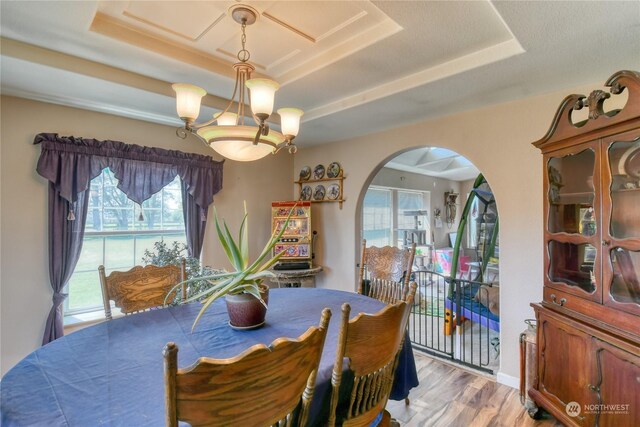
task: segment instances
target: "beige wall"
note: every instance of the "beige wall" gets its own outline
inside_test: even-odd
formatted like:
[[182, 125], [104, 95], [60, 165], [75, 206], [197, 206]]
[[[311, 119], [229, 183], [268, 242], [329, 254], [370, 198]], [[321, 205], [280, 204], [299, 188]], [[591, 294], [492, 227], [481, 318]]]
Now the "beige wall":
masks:
[[572, 88], [545, 95], [468, 112], [361, 137], [300, 150], [295, 159], [295, 174], [305, 165], [328, 164], [333, 161], [341, 162], [346, 175], [344, 190], [346, 201], [341, 211], [336, 204], [314, 204], [314, 229], [318, 229], [320, 237], [316, 262], [326, 268], [318, 279], [318, 286], [349, 290], [354, 290], [360, 225], [357, 207], [373, 177], [386, 162], [401, 152], [420, 146], [431, 146], [448, 148], [464, 156], [482, 171], [490, 184], [496, 197], [500, 217], [501, 319], [501, 366], [499, 376], [512, 383], [519, 374], [518, 335], [524, 328], [524, 319], [534, 316], [529, 302], [539, 301], [542, 296], [542, 155], [530, 144], [544, 135], [560, 102], [568, 93], [588, 93], [601, 85], [597, 83], [579, 88]]
[[[0, 230], [1, 271], [0, 276], [1, 370], [3, 374], [16, 363], [40, 345], [47, 315], [51, 306], [52, 293], [48, 278], [47, 233], [47, 182], [34, 172], [40, 148], [32, 144], [35, 134], [42, 132], [48, 132], [100, 139], [109, 139], [149, 146], [155, 146], [212, 155], [211, 150], [194, 138], [184, 141], [176, 138], [174, 128], [110, 115], [3, 96], [1, 100], [0, 175], [0, 203], [2, 207]], [[242, 200], [246, 199], [250, 216], [252, 254], [256, 255], [270, 235], [270, 203], [275, 200], [287, 200], [291, 194], [290, 187], [293, 159], [287, 154], [281, 154], [248, 164], [226, 160], [223, 188], [215, 197], [215, 206], [233, 230], [240, 224], [242, 213]], [[226, 259], [218, 245], [212, 227], [207, 227], [203, 258], [205, 264], [227, 267]]]

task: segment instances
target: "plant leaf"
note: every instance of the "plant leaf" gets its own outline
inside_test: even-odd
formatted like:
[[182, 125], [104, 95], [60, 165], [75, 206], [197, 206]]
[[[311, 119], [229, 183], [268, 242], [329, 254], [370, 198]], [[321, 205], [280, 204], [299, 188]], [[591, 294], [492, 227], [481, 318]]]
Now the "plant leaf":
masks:
[[249, 264], [249, 245], [248, 241], [249, 237], [248, 232], [248, 215], [246, 203], [246, 199], [243, 204], [244, 206], [244, 216], [240, 230], [239, 237], [239, 241], [240, 253], [244, 261], [243, 268], [247, 268]]
[[[168, 297], [180, 287], [184, 284], [184, 285], [196, 282], [209, 281], [212, 285], [216, 281], [221, 281], [230, 277], [237, 275], [237, 272], [230, 272], [226, 273], [220, 273], [212, 275], [195, 277], [191, 279], [186, 280], [177, 284], [167, 292], [167, 294], [165, 297], [163, 305], [167, 304]], [[188, 297], [186, 301], [192, 301], [192, 297]]]
[[263, 300], [258, 287], [257, 284], [251, 284], [253, 285], [249, 285], [243, 286], [245, 292], [250, 294], [260, 301], [265, 308], [268, 308], [266, 302]]
[[236, 277], [232, 279], [229, 283], [222, 286], [218, 289], [203, 302], [203, 306], [197, 316], [192, 326], [192, 332], [202, 316], [209, 306], [216, 300], [230, 292], [235, 286], [245, 278], [246, 274], [241, 273]]
[[219, 240], [230, 262], [233, 264], [233, 259], [230, 248], [229, 247], [226, 241], [224, 234], [223, 234], [220, 226], [216, 208], [214, 206], [214, 220]]
[[186, 302], [192, 302], [197, 301], [204, 296], [213, 293], [227, 284], [233, 280], [230, 278], [225, 281], [220, 283], [218, 283], [199, 293], [195, 295], [191, 296], [186, 299]]
[[232, 255], [233, 259], [231, 260], [236, 270], [241, 271], [245, 268], [243, 264], [245, 263], [241, 258], [240, 252], [236, 243], [233, 238], [229, 229], [225, 221], [223, 219], [223, 228], [224, 226], [223, 232], [228, 245]]
[[275, 245], [279, 240], [284, 233], [285, 230], [297, 204], [291, 208], [288, 216], [279, 233], [275, 236], [272, 234], [271, 240], [267, 243], [259, 257], [248, 267], [248, 270], [253, 271], [271, 251]]
[[255, 271], [258, 272], [266, 271], [272, 266], [284, 255], [285, 251], [284, 250], [279, 253], [266, 262]]
[[246, 276], [245, 280], [254, 280], [261, 279], [267, 277], [276, 277], [276, 274], [268, 270], [264, 270], [262, 271], [250, 274]]

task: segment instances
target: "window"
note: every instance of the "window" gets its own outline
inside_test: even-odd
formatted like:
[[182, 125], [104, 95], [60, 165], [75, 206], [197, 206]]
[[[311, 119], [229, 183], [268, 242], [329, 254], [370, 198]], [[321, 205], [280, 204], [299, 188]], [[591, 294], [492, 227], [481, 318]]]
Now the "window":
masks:
[[117, 188], [118, 181], [107, 167], [100, 175], [91, 181], [91, 190], [82, 250], [78, 263], [67, 286], [68, 297], [65, 301], [65, 314], [75, 314], [102, 309], [103, 304], [98, 272], [98, 265], [104, 265], [107, 274], [115, 270], [127, 270], [136, 265], [140, 265], [145, 249], [152, 249], [155, 242], [160, 240], [175, 241], [186, 243], [185, 230], [182, 207], [181, 183], [178, 177], [142, 204], [142, 209]]
[[374, 188], [369, 188], [365, 196], [363, 204], [363, 238], [367, 240], [367, 245], [380, 247], [390, 245], [392, 241], [392, 193], [390, 189]]
[[[413, 191], [405, 191], [397, 190], [397, 229], [404, 231], [398, 232], [397, 239], [398, 241], [397, 246], [401, 248], [404, 245], [405, 231], [409, 234], [406, 238], [413, 239], [419, 246], [423, 241], [428, 244], [430, 231], [427, 210], [424, 209], [425, 205], [425, 196], [429, 193]], [[416, 234], [406, 230], [424, 230], [424, 240]]]
[[[367, 246], [385, 246], [394, 244], [402, 249], [406, 233], [409, 240], [414, 239], [418, 245], [430, 243], [430, 226], [428, 213], [430, 204], [430, 193], [422, 191], [401, 190], [385, 187], [371, 186], [365, 195], [363, 206], [363, 220], [362, 224], [363, 238], [367, 240]], [[414, 233], [410, 230], [423, 230], [423, 233]]]

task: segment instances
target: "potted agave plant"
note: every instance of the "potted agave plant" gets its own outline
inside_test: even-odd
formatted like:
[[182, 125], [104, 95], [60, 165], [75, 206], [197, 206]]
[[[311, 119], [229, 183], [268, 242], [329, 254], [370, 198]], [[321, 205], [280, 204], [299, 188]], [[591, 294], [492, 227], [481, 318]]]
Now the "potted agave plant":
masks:
[[222, 247], [235, 271], [212, 274], [185, 281], [188, 285], [192, 280], [205, 281], [210, 284], [205, 290], [187, 298], [186, 302], [201, 301], [203, 305], [192, 326], [192, 331], [204, 313], [214, 301], [224, 296], [226, 301], [230, 327], [237, 329], [252, 329], [264, 325], [267, 308], [269, 287], [263, 283], [265, 278], [276, 276], [269, 269], [280, 259], [284, 251], [268, 259], [273, 248], [284, 232], [295, 206], [291, 210], [281, 230], [276, 229], [260, 254], [252, 263], [249, 258], [248, 227], [248, 217], [245, 201], [244, 208], [244, 215], [238, 235], [239, 240], [235, 241], [225, 221], [220, 224], [217, 213], [214, 207], [214, 217], [217, 234]]

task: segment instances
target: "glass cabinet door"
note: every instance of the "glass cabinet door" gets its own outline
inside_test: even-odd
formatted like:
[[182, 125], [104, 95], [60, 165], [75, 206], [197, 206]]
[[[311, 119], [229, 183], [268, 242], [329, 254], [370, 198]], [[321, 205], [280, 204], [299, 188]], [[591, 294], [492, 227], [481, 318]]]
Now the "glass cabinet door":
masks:
[[614, 306], [622, 310], [640, 315], [640, 139], [622, 135], [614, 140], [605, 141], [607, 152], [607, 171], [605, 175], [605, 183], [606, 195], [603, 201], [604, 211], [608, 225], [606, 230], [603, 230], [603, 245], [608, 251], [604, 267], [604, 283], [606, 288], [604, 294], [604, 304]]
[[600, 182], [599, 161], [599, 143], [595, 141], [578, 147], [557, 152], [547, 157], [545, 182], [547, 193], [545, 219], [546, 223], [547, 257], [547, 272], [545, 281], [548, 286], [592, 300], [601, 302], [601, 291], [598, 276], [600, 272], [600, 250], [599, 209], [600, 197], [597, 190]]
[[578, 153], [549, 159], [547, 166], [548, 180], [548, 230], [552, 233], [565, 233], [580, 234], [584, 236], [594, 236], [597, 231], [594, 208], [595, 191], [594, 187], [595, 151], [592, 147]]

